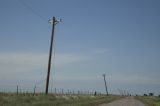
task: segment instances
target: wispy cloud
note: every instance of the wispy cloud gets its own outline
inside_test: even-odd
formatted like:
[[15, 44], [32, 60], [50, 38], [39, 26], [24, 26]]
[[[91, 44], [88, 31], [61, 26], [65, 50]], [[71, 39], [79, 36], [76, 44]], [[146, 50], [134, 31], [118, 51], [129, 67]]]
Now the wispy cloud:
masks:
[[92, 81], [104, 79], [102, 77], [97, 75], [98, 76], [70, 76], [58, 75], [60, 76], [56, 76], [55, 79], [58, 80], [66, 80], [79, 81]]
[[[44, 54], [36, 53], [0, 53], [0, 84], [5, 86], [10, 85], [17, 83], [28, 83], [32, 84], [34, 83], [33, 81], [39, 80], [43, 80], [45, 79], [45, 75], [47, 70], [48, 58], [48, 53]], [[63, 65], [64, 65], [81, 62], [81, 61], [85, 61], [91, 59], [91, 56], [79, 54], [56, 54], [56, 58], [54, 58], [56, 63], [56, 67], [63, 67]], [[41, 70], [46, 70], [46, 71], [41, 72], [43, 71]]]
[[[34, 81], [40, 80], [40, 81], [45, 79], [47, 68], [48, 58], [48, 53], [44, 54], [38, 53], [0, 53], [0, 84], [6, 86], [10, 85], [14, 85], [14, 87], [17, 82], [25, 83], [26, 87], [28, 83], [33, 85], [35, 83]], [[152, 78], [145, 76], [136, 75], [124, 74], [115, 74], [111, 75], [107, 75], [107, 82], [111, 84], [117, 84], [115, 83], [124, 84], [133, 84], [148, 85], [152, 84], [153, 85], [160, 85], [160, 79], [158, 78]], [[79, 64], [79, 62], [84, 62], [89, 60], [92, 61], [92, 59], [96, 59], [99, 54], [108, 52], [108, 50], [98, 50], [98, 48], [95, 52], [83, 54], [78, 54], [74, 53], [70, 54], [56, 54], [55, 60], [56, 68], [61, 67], [64, 65], [69, 65], [75, 63]], [[69, 81], [77, 83], [75, 82], [82, 82], [86, 87], [89, 82], [92, 82], [94, 87], [94, 82], [96, 82], [103, 85], [103, 80], [102, 75], [76, 75], [73, 76], [72, 73], [70, 76], [66, 75], [59, 75], [59, 74], [54, 77], [54, 81], [62, 81], [60, 82]], [[43, 71], [41, 70], [46, 70], [46, 71], [41, 72]], [[95, 85], [95, 89], [96, 87], [98, 85]]]
[[[1, 52], [0, 57], [0, 65], [1, 75], [4, 71], [4, 73], [7, 72], [7, 73], [12, 72], [10, 73], [14, 72], [18, 72], [20, 71], [22, 72], [28, 70], [28, 71], [30, 70], [34, 70], [42, 68], [46, 68], [47, 66], [48, 58], [48, 54], [29, 53], [23, 53], [19, 54], [13, 53], [8, 53], [2, 54]], [[69, 64], [81, 61], [84, 61], [92, 58], [90, 56], [74, 54], [56, 54], [56, 58], [53, 59], [56, 59], [51, 62], [57, 61], [56, 62], [56, 67], [61, 66], [65, 64]]]
[[107, 53], [111, 50], [104, 48], [100, 48], [102, 49], [96, 49], [91, 52], [94, 54], [102, 54]]
[[[15, 53], [9, 52], [11, 53], [0, 53], [0, 84], [5, 83], [7, 82], [8, 84], [11, 83], [15, 83], [20, 81], [22, 82], [34, 80], [44, 79], [45, 75], [43, 74], [46, 74], [48, 61], [48, 53]], [[91, 53], [81, 53], [83, 54], [73, 53], [68, 54], [66, 53], [56, 53], [55, 58], [53, 58], [52, 63], [52, 65], [54, 61], [56, 68], [61, 67], [62, 67], [65, 65], [69, 65], [75, 63], [83, 62], [94, 59], [95, 57], [95, 55]], [[68, 79], [70, 77], [65, 76], [60, 80], [64, 80], [64, 78]], [[73, 80], [78, 78], [78, 77], [76, 78], [72, 76], [72, 78]], [[42, 70], [46, 70], [46, 71], [42, 71]], [[82, 79], [87, 79], [85, 78], [84, 78]], [[81, 79], [80, 77], [79, 80]]]
[[[107, 77], [106, 75], [107, 82], [110, 83], [114, 83], [129, 84], [136, 84], [149, 85], [151, 84], [156, 85], [160, 85], [160, 79], [158, 78], [151, 78], [147, 76], [133, 75], [108, 75]], [[57, 80], [70, 80], [74, 81], [72, 80], [77, 81], [102, 81], [103, 79], [102, 75], [91, 76], [85, 75], [87, 76], [69, 76], [59, 75], [54, 78]]]
[[59, 66], [65, 64], [69, 64], [78, 62], [83, 61], [89, 60], [93, 59], [93, 57], [88, 55], [80, 54], [56, 54], [55, 58], [55, 62], [56, 66]]
[[120, 74], [122, 75], [112, 75], [108, 76], [108, 80], [109, 80], [113, 82], [120, 83], [124, 83], [124, 84], [128, 83], [133, 84], [144, 84], [142, 85], [146, 84], [145, 85], [151, 84], [160, 85], [160, 79], [158, 78], [152, 78], [147, 76], [133, 75], [127, 74], [129, 75], [123, 74], [124, 75]]
[[[44, 54], [36, 53], [0, 53], [0, 78], [5, 77], [9, 75], [12, 77], [20, 76], [19, 73], [24, 73], [22, 74], [29, 73], [33, 73], [38, 70], [47, 70], [48, 58], [48, 53]], [[63, 65], [71, 64], [80, 62], [83, 61], [90, 60], [94, 57], [88, 55], [80, 54], [56, 54], [55, 58], [53, 58], [52, 63], [54, 62], [57, 68], [59, 67], [63, 67]]]

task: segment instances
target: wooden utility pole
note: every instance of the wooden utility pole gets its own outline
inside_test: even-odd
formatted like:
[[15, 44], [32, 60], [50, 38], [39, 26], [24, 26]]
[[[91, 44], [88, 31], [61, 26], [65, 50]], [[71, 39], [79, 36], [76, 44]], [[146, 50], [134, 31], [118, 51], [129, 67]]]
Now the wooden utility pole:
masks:
[[106, 91], [107, 97], [108, 95], [107, 84], [106, 83], [105, 74], [103, 74], [105, 85]]
[[46, 96], [48, 94], [49, 82], [50, 73], [51, 65], [52, 51], [53, 46], [52, 48], [53, 44], [54, 39], [53, 41], [54, 38], [54, 34], [55, 20], [56, 22], [55, 17], [53, 17], [52, 21], [51, 19], [52, 23], [52, 27], [51, 38], [50, 47], [49, 54], [48, 67], [47, 75], [46, 84], [46, 92], [45, 90]]
[[46, 88], [45, 93], [47, 96], [48, 92], [49, 82], [50, 73], [51, 65], [52, 51], [53, 42], [54, 40], [53, 41], [54, 36], [54, 32], [55, 22], [55, 17], [53, 17], [53, 18], [52, 22], [53, 20], [52, 27], [51, 39], [50, 46], [49, 54], [48, 67], [47, 75], [46, 84]]
[[55, 25], [59, 22], [61, 22], [61, 18], [60, 20], [56, 20], [54, 16], [53, 19], [49, 20], [49, 23], [53, 24], [52, 25], [52, 29], [51, 38], [50, 47], [49, 54], [48, 67], [47, 77], [46, 82], [46, 87], [45, 94], [47, 95], [48, 94], [49, 82], [50, 73], [51, 65], [52, 51], [53, 46], [52, 48], [53, 44], [54, 39], [53, 41], [54, 37], [54, 31]]

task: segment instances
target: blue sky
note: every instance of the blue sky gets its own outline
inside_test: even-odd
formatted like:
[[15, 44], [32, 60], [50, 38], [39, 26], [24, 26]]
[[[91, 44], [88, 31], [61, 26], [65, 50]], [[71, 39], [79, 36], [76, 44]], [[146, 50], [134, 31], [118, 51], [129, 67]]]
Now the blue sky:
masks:
[[50, 87], [61, 89], [61, 88], [68, 89], [98, 91], [105, 92], [102, 74], [106, 74], [109, 92], [114, 93], [118, 93], [118, 89], [126, 90], [134, 94], [139, 93], [141, 94], [151, 92], [159, 94], [160, 82], [159, 74], [160, 75], [160, 30], [160, 12], [160, 1], [158, 0], [0, 0], [0, 77], [0, 90], [14, 90], [17, 84], [24, 90], [33, 88], [36, 83], [38, 90], [44, 90], [45, 80], [47, 68], [47, 64], [51, 30], [51, 25], [46, 21], [54, 16], [57, 18], [62, 18], [63, 22], [56, 25], [55, 32], [55, 53], [56, 51], [54, 70], [52, 67], [51, 78], [51, 82]]

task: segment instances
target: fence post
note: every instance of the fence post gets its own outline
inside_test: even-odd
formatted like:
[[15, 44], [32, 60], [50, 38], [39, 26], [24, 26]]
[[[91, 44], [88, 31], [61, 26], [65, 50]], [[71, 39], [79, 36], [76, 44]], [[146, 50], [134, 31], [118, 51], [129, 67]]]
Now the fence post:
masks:
[[35, 94], [36, 90], [35, 92], [36, 88], [36, 84], [34, 87], [34, 94], [32, 95], [36, 95]]
[[17, 96], [18, 94], [18, 84], [17, 86]]
[[56, 87], [55, 89], [55, 95], [56, 93]]
[[62, 96], [63, 94], [63, 87], [62, 89]]

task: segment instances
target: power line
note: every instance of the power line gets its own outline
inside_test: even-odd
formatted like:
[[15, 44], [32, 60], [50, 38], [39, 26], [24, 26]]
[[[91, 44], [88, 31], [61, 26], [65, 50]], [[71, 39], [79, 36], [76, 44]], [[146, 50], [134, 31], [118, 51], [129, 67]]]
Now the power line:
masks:
[[20, 2], [19, 3], [31, 12], [37, 16], [42, 20], [46, 22], [46, 18], [40, 14], [40, 13], [35, 10], [37, 9], [35, 9], [22, 0], [16, 0]]
[[[45, 18], [40, 14], [33, 8], [25, 2], [23, 0], [18, 0], [22, 6], [24, 6], [25, 8], [40, 18], [42, 20], [46, 22], [46, 18]], [[53, 58], [53, 60], [55, 59], [55, 47], [53, 48], [54, 49], [54, 51], [53, 51], [53, 57], [52, 58]], [[37, 84], [43, 83], [44, 80], [38, 82]], [[57, 24], [58, 23], [58, 21], [56, 21], [53, 24]], [[54, 71], [54, 61], [52, 65]], [[52, 77], [52, 83], [53, 83], [53, 77]], [[55, 40], [53, 35], [53, 38], [55, 42]], [[47, 90], [47, 93], [48, 93], [48, 90]], [[48, 78], [47, 78], [48, 79]], [[45, 79], [46, 80], [46, 79]], [[52, 84], [53, 85], [53, 84]], [[48, 88], [47, 89], [48, 89]]]

